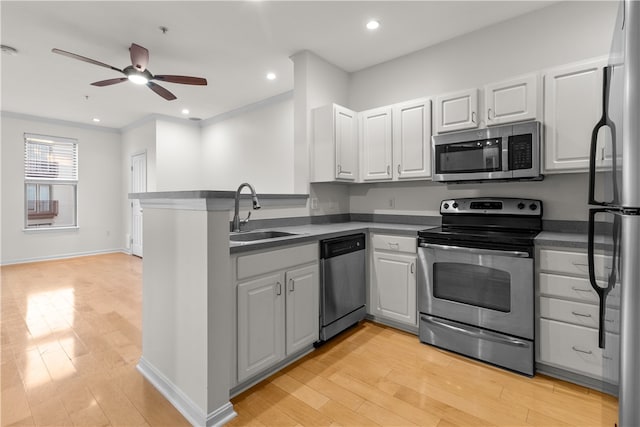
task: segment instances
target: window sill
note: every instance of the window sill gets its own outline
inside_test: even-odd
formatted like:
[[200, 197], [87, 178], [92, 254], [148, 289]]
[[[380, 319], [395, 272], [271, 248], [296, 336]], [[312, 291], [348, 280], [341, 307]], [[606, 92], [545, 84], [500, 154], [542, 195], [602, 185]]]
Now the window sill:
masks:
[[28, 233], [50, 232], [61, 231], [67, 232], [71, 231], [75, 231], [79, 230], [79, 226], [69, 226], [67, 227], [39, 227], [27, 228], [23, 228], [23, 232]]

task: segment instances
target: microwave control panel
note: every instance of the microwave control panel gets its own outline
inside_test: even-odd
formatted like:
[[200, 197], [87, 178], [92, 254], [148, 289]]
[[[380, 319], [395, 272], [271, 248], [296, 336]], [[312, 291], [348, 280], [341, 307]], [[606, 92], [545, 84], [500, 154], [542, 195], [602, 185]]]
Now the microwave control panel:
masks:
[[532, 134], [524, 134], [520, 135], [508, 136], [509, 170], [515, 170], [530, 169], [533, 167], [532, 148]]

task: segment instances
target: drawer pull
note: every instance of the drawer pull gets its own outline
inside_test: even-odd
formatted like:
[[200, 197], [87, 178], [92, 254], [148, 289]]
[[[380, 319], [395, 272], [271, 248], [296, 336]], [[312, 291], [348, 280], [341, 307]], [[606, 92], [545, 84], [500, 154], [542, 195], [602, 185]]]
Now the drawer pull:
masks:
[[572, 346], [572, 348], [574, 351], [582, 353], [591, 355], [593, 352], [590, 350], [588, 351], [580, 349], [574, 346]]
[[[572, 262], [573, 265], [577, 267], [588, 267], [588, 264], [579, 263], [575, 262]], [[610, 270], [613, 268], [609, 266], [604, 266], [605, 269]]]
[[602, 358], [608, 360], [613, 360], [611, 357], [605, 356], [603, 354]]
[[588, 318], [590, 318], [593, 316], [590, 314], [583, 314], [578, 312], [572, 311], [572, 314], [576, 316]]
[[388, 244], [390, 248], [395, 249], [399, 249], [400, 245], [399, 243], [395, 243], [389, 242]]
[[579, 292], [592, 292], [592, 289], [587, 289], [581, 288], [574, 286], [572, 286], [572, 290]]

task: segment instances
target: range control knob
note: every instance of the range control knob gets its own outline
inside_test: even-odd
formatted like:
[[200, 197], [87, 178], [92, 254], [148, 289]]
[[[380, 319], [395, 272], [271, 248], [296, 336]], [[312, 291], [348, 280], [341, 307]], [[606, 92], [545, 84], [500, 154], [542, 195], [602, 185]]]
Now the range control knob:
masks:
[[453, 208], [456, 209], [457, 209], [459, 205], [458, 204], [457, 202], [454, 202], [452, 205]]
[[517, 206], [517, 208], [521, 210], [525, 208], [525, 204], [523, 202], [519, 202]]
[[533, 203], [529, 205], [529, 208], [534, 211], [537, 210], [538, 207], [537, 204]]
[[445, 210], [449, 208], [449, 204], [447, 203], [446, 202], [443, 206]]

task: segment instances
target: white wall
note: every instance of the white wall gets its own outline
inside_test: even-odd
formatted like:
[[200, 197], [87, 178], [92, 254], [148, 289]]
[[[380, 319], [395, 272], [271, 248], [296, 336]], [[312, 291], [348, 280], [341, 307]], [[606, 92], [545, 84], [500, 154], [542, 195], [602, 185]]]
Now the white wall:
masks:
[[187, 121], [173, 121], [158, 119], [156, 125], [156, 191], [172, 191], [202, 189], [202, 175], [200, 159], [201, 154], [200, 127]]
[[210, 124], [205, 124], [201, 130], [202, 137], [200, 163], [203, 177], [201, 189], [234, 190], [243, 182], [250, 182], [259, 193], [293, 193], [293, 99], [288, 97], [282, 101], [265, 105], [258, 109], [235, 115], [222, 121], [215, 121]]
[[[442, 93], [475, 87], [481, 88], [484, 84], [562, 64], [608, 54], [617, 10], [617, 2], [563, 2], [399, 58], [352, 74], [349, 89], [349, 107], [358, 111], [422, 96], [435, 96]], [[352, 212], [428, 215], [438, 215], [439, 202], [443, 199], [453, 197], [492, 196], [530, 197], [543, 200], [545, 209], [544, 219], [586, 220], [587, 177], [584, 173], [547, 176], [543, 182], [488, 183], [468, 185], [446, 185], [427, 182], [354, 185], [350, 187], [350, 208]], [[389, 208], [389, 201], [394, 198], [395, 208]]]
[[[76, 127], [72, 125], [2, 114], [1, 175], [2, 222], [1, 227], [2, 264], [120, 250], [123, 248], [123, 227], [122, 216], [117, 214], [123, 210], [122, 186], [122, 168], [120, 134], [86, 127]], [[78, 193], [78, 230], [24, 231], [24, 132], [78, 139], [79, 172]]]

